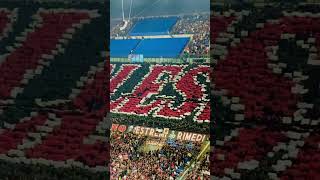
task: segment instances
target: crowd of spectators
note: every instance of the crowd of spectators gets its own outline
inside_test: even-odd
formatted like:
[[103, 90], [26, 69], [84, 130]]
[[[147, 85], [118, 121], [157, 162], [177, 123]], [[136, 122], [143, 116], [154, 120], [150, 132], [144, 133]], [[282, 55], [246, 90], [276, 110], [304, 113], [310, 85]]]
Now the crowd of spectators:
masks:
[[209, 33], [204, 33], [206, 34], [194, 34], [191, 40], [185, 50], [185, 55], [188, 56], [195, 57], [199, 57], [208, 56], [209, 55], [210, 47], [210, 37]]
[[193, 35], [185, 51], [185, 55], [188, 56], [198, 57], [202, 57], [205, 55], [209, 55], [210, 45], [210, 19], [209, 14], [198, 14], [196, 15], [190, 15], [182, 16], [178, 22], [176, 24], [173, 29], [172, 34], [191, 34]]
[[209, 14], [197, 14], [193, 15], [187, 15], [180, 17], [179, 21], [177, 22], [172, 31], [172, 34], [204, 34], [209, 33], [210, 29], [210, 19]]
[[165, 141], [161, 149], [153, 150], [146, 150], [142, 148], [148, 138], [144, 136], [136, 135], [132, 133], [116, 133], [111, 134], [111, 158], [112, 160], [110, 170], [111, 175], [111, 179], [116, 179], [121, 178], [125, 180], [145, 179], [160, 180], [175, 179], [180, 176], [183, 171], [185, 166], [190, 163], [193, 157], [199, 153], [201, 147], [201, 143], [192, 143], [192, 147], [188, 147], [186, 142], [179, 141], [175, 140], [173, 144]]
[[208, 151], [203, 158], [202, 161], [195, 162], [195, 164], [193, 165], [191, 170], [187, 172], [186, 179], [199, 180], [210, 180], [210, 169], [209, 171], [210, 155]]

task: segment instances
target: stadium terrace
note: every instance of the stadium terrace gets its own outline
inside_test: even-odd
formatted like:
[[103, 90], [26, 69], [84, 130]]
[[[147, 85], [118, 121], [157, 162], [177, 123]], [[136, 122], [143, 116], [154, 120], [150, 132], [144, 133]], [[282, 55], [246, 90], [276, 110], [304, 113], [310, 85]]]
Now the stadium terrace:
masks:
[[[209, 133], [210, 112], [209, 85], [210, 80], [209, 75], [210, 68], [209, 63], [209, 14], [192, 14], [192, 15], [149, 17], [141, 17], [122, 22], [111, 30], [110, 59], [111, 78], [110, 83], [111, 100], [110, 107], [114, 130], [111, 134], [111, 152], [112, 160], [110, 170], [112, 179], [122, 178], [127, 179], [177, 179], [188, 176], [187, 172], [193, 168], [194, 164], [198, 162], [203, 164], [205, 170], [208, 170]], [[199, 172], [197, 176], [209, 179], [208, 171]]]

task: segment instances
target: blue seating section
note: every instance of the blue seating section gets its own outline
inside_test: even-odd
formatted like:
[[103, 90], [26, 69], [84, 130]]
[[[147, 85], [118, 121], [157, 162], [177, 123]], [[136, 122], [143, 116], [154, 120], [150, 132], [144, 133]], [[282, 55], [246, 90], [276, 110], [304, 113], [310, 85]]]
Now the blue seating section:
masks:
[[157, 39], [145, 39], [141, 41], [135, 50], [134, 54], [143, 54], [145, 59], [146, 58], [161, 58], [159, 57], [168, 58], [174, 58], [179, 57], [179, 56], [182, 52], [187, 44], [189, 40], [189, 38], [159, 38]]
[[155, 39], [144, 39], [140, 40], [136, 39], [118, 40], [111, 40], [110, 53], [111, 57], [115, 58], [120, 57], [128, 57], [128, 56], [132, 50], [133, 55], [134, 54], [143, 54], [144, 58], [177, 58], [182, 52], [187, 44], [189, 40], [189, 38], [159, 38]]
[[134, 25], [129, 33], [130, 36], [145, 36], [160, 35], [164, 35], [169, 34], [169, 33], [174, 25], [175, 25], [178, 19], [178, 17], [170, 17], [166, 18], [152, 18], [144, 19], [139, 21]]
[[141, 40], [135, 39], [128, 39], [124, 40], [111, 40], [110, 43], [110, 56], [113, 57], [128, 57], [129, 53], [130, 55], [131, 50], [133, 50], [137, 45], [140, 41]]

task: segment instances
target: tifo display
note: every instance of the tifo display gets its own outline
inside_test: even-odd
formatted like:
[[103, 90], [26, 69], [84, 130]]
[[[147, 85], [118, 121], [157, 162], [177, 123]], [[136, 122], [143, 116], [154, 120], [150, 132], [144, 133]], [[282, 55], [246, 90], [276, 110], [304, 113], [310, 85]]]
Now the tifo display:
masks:
[[111, 112], [121, 114], [141, 116], [159, 117], [164, 119], [181, 120], [189, 117], [193, 119], [193, 121], [200, 123], [205, 122], [209, 122], [210, 118], [209, 81], [209, 66], [203, 65], [162, 65], [140, 64], [111, 64], [111, 79], [110, 83], [111, 101], [110, 108]]

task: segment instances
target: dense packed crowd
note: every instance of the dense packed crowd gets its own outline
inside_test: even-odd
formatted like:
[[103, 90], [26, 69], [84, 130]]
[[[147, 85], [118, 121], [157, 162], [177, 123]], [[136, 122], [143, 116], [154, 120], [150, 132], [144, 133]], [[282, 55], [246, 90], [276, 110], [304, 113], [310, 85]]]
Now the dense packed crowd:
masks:
[[210, 37], [209, 33], [206, 33], [202, 34], [195, 34], [193, 35], [191, 40], [186, 48], [184, 52], [185, 54], [185, 56], [198, 57], [208, 56], [209, 55], [210, 47]]
[[[180, 131], [195, 132], [207, 134], [209, 131], [208, 123], [210, 118], [209, 114], [210, 110], [208, 101], [209, 91], [209, 66], [196, 64], [182, 65], [174, 65], [170, 64], [160, 65], [154, 65], [147, 63], [139, 64], [127, 64], [113, 63], [110, 65], [113, 70], [111, 85], [111, 90], [117, 87], [110, 99], [112, 102], [110, 107], [114, 123], [130, 125], [133, 124], [142, 126], [174, 129]], [[170, 71], [176, 74], [184, 69], [186, 73], [180, 80], [176, 82], [168, 76]], [[152, 102], [162, 100], [169, 102], [168, 98], [173, 105], [180, 110], [173, 109], [169, 104], [167, 108], [162, 108], [159, 103]], [[144, 108], [144, 104], [143, 99], [147, 99], [147, 103], [151, 101], [150, 108]], [[153, 91], [151, 89], [160, 85], [166, 88]], [[186, 93], [185, 99], [180, 92], [177, 89]], [[151, 111], [155, 108], [160, 108], [157, 113]], [[155, 82], [159, 78], [166, 80], [161, 82]], [[133, 101], [133, 96], [139, 99]], [[146, 96], [149, 94], [155, 94], [152, 96]], [[196, 109], [197, 106], [204, 109]], [[122, 101], [125, 103], [120, 103]]]
[[[122, 178], [133, 179], [167, 179], [170, 177], [173, 179], [185, 170], [179, 167], [189, 164], [187, 163], [178, 159], [190, 158], [196, 157], [199, 151], [193, 152], [185, 147], [185, 143], [177, 142], [178, 147], [173, 147], [165, 143], [162, 149], [144, 153], [140, 148], [147, 140], [142, 138], [138, 139], [134, 136], [128, 135], [122, 135], [125, 136], [110, 142], [115, 150], [111, 149], [112, 162], [110, 171], [112, 175], [112, 179], [117, 179], [120, 173]], [[173, 129], [177, 131], [203, 133], [207, 134], [209, 130], [208, 123], [196, 123], [193, 116], [187, 116], [181, 119], [168, 119], [164, 116], [160, 117], [150, 115], [144, 116], [138, 116], [134, 114], [139, 111], [132, 111], [132, 113], [125, 113], [129, 108], [124, 109], [118, 108], [111, 104], [110, 109], [116, 109], [118, 110], [112, 111], [112, 123], [117, 124], [122, 124], [128, 126], [134, 125], [138, 126], [158, 128], [162, 129], [166, 128]], [[163, 74], [147, 73], [151, 64], [123, 64], [113, 63], [110, 65], [113, 72], [112, 76], [120, 78], [113, 78], [111, 82], [111, 92], [115, 86], [117, 88], [111, 96], [111, 100], [114, 102], [121, 98], [130, 97], [131, 89], [149, 89], [154, 86], [148, 82], [154, 82], [150, 77], [157, 79], [158, 76], [167, 79]], [[175, 97], [178, 103], [187, 102], [192, 102], [198, 97], [204, 97], [200, 94], [208, 92], [208, 89], [202, 89], [188, 84], [193, 76], [201, 73], [197, 72], [203, 72], [204, 76], [199, 77], [196, 81], [200, 84], [205, 84], [207, 78], [206, 74], [208, 66], [194, 64], [185, 69], [190, 72], [191, 76], [186, 76], [190, 79], [177, 83], [177, 87], [183, 89], [181, 83], [189, 90], [194, 89], [192, 95], [189, 94], [186, 96], [187, 100], [181, 98], [176, 91], [168, 86], [159, 92], [151, 92], [154, 94], [164, 94], [167, 96]], [[180, 68], [180, 65], [169, 65], [152, 67], [152, 71], [160, 72], [171, 71], [175, 72], [176, 68]], [[130, 74], [130, 78], [125, 78], [131, 68], [137, 66], [142, 66]], [[117, 87], [114, 82], [113, 79], [117, 79], [120, 83], [123, 78], [125, 83], [121, 83], [121, 86]], [[136, 92], [132, 93], [138, 97], [148, 94], [146, 90], [142, 93]], [[182, 110], [188, 111], [192, 109], [182, 105]], [[171, 164], [172, 167], [164, 167], [160, 164]], [[134, 88], [137, 83], [144, 88]], [[140, 76], [143, 82], [149, 83], [139, 83]], [[158, 173], [159, 177], [151, 176]], [[133, 158], [139, 155], [139, 160]], [[155, 168], [151, 165], [157, 162]], [[143, 76], [145, 75], [152, 74], [152, 76]], [[127, 107], [132, 107], [137, 105], [131, 105]], [[175, 156], [177, 159], [171, 159]], [[133, 140], [129, 141], [130, 137]]]
[[191, 34], [193, 35], [191, 40], [188, 46], [185, 51], [186, 55], [189, 56], [201, 57], [209, 54], [210, 46], [210, 21], [209, 14], [199, 14], [197, 15], [190, 15], [182, 16], [173, 29], [172, 34]]
[[172, 34], [206, 34], [210, 32], [210, 19], [209, 14], [195, 14], [193, 15], [187, 15], [180, 17], [179, 21], [177, 22], [172, 31]]
[[[185, 142], [178, 141], [174, 141], [174, 145], [165, 141], [161, 149], [153, 150], [145, 150], [141, 147], [146, 143], [147, 137], [133, 134], [131, 133], [113, 133], [111, 136], [111, 158], [112, 160], [110, 170], [111, 175], [111, 179], [116, 179], [120, 177], [125, 180], [144, 179], [160, 180], [175, 179], [183, 172], [183, 168], [188, 164], [189, 164], [193, 157], [198, 154], [200, 150], [201, 144], [197, 143], [193, 143], [193, 147], [187, 147]], [[161, 141], [158, 138], [157, 141]]]
[[[174, 142], [178, 145], [174, 147], [169, 144], [164, 143], [161, 149], [147, 152], [141, 149], [149, 140], [145, 137], [138, 137], [132, 134], [119, 134], [115, 133], [111, 139], [111, 159], [112, 159], [110, 171], [111, 175], [111, 179], [116, 179], [120, 177], [124, 179], [174, 179], [184, 172], [184, 167], [188, 166], [188, 162], [199, 154], [200, 144], [196, 144], [194, 148], [190, 150], [186, 147], [186, 143], [180, 142]], [[137, 116], [132, 113], [123, 113], [112, 104], [110, 109], [117, 109], [112, 114], [112, 123], [117, 124], [121, 124], [129, 126], [133, 125], [138, 126], [158, 128], [162, 129], [167, 128], [173, 129], [179, 131], [189, 132], [208, 133], [208, 123], [196, 123], [192, 116], [181, 119], [168, 120], [164, 117], [150, 116]], [[113, 64], [112, 62], [111, 67], [113, 75], [120, 83], [123, 78], [125, 83], [121, 83], [121, 86], [117, 87], [113, 81], [111, 81], [111, 92], [115, 86], [117, 88], [111, 96], [111, 100], [115, 101], [124, 97], [130, 97], [126, 95], [133, 89], [148, 89], [153, 86], [148, 84], [155, 81], [144, 76], [148, 72], [147, 70], [150, 64], [139, 64], [140, 68], [130, 74], [130, 78], [125, 78], [129, 71], [130, 67], [139, 66], [136, 64]], [[156, 93], [175, 96], [178, 102], [191, 102], [199, 96], [203, 90], [194, 90], [192, 96], [187, 96], [188, 100], [179, 99], [176, 91], [170, 87]], [[164, 72], [164, 69], [171, 67], [177, 68], [179, 65], [165, 65], [163, 69], [159, 69], [159, 73]], [[186, 70], [194, 69], [193, 74], [198, 74], [197, 64], [191, 66]], [[138, 83], [140, 87], [139, 78], [148, 83], [144, 88], [145, 83], [141, 83], [141, 88], [133, 88]], [[198, 88], [188, 86], [188, 82], [193, 82], [186, 80], [183, 84], [189, 89]], [[205, 83], [205, 75], [201, 78], [196, 81], [200, 83]], [[145, 90], [143, 94], [139, 92], [133, 94], [139, 97], [147, 94]], [[154, 72], [152, 78], [158, 77]], [[201, 66], [202, 70], [205, 70], [205, 66]], [[167, 69], [174, 72], [175, 69]], [[158, 70], [155, 67], [152, 71]], [[186, 110], [190, 109], [183, 106]], [[178, 82], [177, 87], [180, 87]], [[162, 75], [160, 76], [167, 78]], [[128, 106], [133, 107], [134, 105]]]
[[192, 169], [189, 171], [187, 173], [185, 177], [187, 177], [184, 179], [191, 180], [210, 180], [210, 168], [209, 170], [210, 165], [209, 152], [207, 152], [204, 157], [203, 156], [201, 161], [199, 161], [195, 162], [192, 166]]

